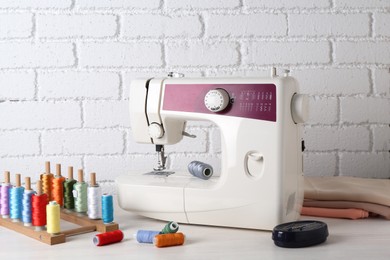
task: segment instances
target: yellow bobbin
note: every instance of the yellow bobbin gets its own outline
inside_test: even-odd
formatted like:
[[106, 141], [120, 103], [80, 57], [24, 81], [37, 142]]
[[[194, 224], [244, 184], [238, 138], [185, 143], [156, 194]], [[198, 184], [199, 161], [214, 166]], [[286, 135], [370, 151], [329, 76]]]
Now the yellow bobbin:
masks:
[[47, 217], [47, 232], [51, 234], [56, 234], [60, 233], [60, 205], [55, 201], [50, 201], [48, 205], [47, 203], [46, 209]]

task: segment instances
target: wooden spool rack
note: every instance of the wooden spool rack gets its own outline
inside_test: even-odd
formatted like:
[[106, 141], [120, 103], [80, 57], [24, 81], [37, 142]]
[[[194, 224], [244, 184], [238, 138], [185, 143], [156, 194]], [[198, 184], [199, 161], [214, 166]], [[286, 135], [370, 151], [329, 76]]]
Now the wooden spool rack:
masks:
[[54, 235], [50, 234], [45, 231], [36, 231], [34, 226], [29, 226], [31, 227], [26, 226], [21, 222], [12, 222], [12, 219], [8, 218], [0, 218], [0, 225], [42, 242], [51, 245], [53, 245], [67, 242], [66, 241], [66, 237], [72, 236], [85, 233], [92, 232], [96, 231], [102, 233], [117, 230], [119, 229], [119, 225], [115, 223], [104, 224], [102, 220], [94, 220], [90, 219], [86, 216], [82, 216], [78, 213], [69, 211], [65, 209], [61, 209], [61, 219], [72, 223], [80, 226], [81, 227], [62, 231], [60, 232], [62, 233]]

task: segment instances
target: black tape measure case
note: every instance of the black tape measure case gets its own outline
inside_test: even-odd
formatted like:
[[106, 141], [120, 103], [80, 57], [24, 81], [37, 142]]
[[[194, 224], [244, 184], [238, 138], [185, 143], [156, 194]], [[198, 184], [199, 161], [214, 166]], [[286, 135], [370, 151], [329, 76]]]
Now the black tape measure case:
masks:
[[309, 220], [305, 221], [298, 221], [280, 224], [273, 229], [272, 235], [275, 245], [280, 246], [278, 247], [295, 248], [306, 247], [319, 244], [325, 242], [329, 234], [327, 224], [320, 221], [316, 221]]

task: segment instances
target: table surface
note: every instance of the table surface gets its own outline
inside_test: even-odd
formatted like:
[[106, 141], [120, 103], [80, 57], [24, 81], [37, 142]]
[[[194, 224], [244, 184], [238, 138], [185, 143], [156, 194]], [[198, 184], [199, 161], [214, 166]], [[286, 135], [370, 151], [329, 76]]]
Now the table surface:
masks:
[[[328, 224], [329, 236], [326, 242], [312, 247], [294, 249], [282, 248], [275, 246], [271, 238], [271, 232], [262, 231], [180, 224], [180, 229], [186, 236], [186, 243], [182, 246], [163, 248], [157, 248], [150, 244], [139, 244], [132, 235], [139, 229], [160, 230], [166, 222], [151, 219], [135, 215], [115, 207], [115, 220], [124, 234], [124, 240], [119, 243], [98, 247], [91, 242], [96, 232], [67, 237], [65, 243], [51, 246], [0, 226], [0, 259], [68, 259], [72, 258], [77, 259], [124, 259], [254, 259], [347, 259], [390, 259], [390, 221], [379, 218], [373, 218], [358, 220], [348, 220], [338, 219], [301, 217], [301, 219], [313, 219], [323, 221]], [[75, 225], [61, 221], [61, 228], [67, 229]]]

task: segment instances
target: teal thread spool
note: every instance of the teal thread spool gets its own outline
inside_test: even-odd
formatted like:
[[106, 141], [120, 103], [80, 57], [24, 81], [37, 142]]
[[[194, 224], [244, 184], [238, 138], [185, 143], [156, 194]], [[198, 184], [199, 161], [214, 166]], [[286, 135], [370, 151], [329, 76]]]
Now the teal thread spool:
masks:
[[78, 182], [74, 184], [73, 191], [73, 195], [75, 199], [75, 211], [79, 213], [86, 213], [88, 209], [87, 200], [88, 202], [87, 188], [88, 184], [84, 182], [83, 175], [83, 170], [79, 170], [78, 173]]
[[179, 226], [178, 223], [174, 222], [175, 221], [170, 221], [170, 222], [166, 224], [160, 233], [160, 234], [164, 234], [175, 233], [179, 230]]
[[102, 215], [103, 223], [108, 224], [108, 223], [112, 223], [114, 219], [113, 214], [113, 199], [112, 195], [106, 194], [106, 193], [102, 195]]
[[10, 216], [13, 222], [19, 222], [22, 218], [22, 209], [23, 211], [22, 200], [24, 191], [24, 187], [21, 186], [21, 176], [20, 174], [16, 174], [16, 185], [9, 190], [9, 198], [10, 212]]

